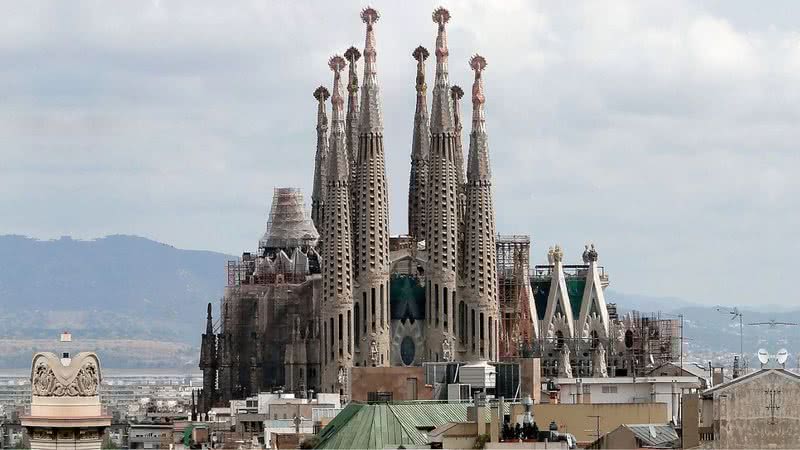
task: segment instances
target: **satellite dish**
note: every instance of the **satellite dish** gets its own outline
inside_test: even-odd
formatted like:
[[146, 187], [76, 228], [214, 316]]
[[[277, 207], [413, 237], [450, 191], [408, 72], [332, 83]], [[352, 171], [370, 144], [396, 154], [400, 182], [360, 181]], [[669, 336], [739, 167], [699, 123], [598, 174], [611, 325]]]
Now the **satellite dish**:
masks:
[[767, 351], [767, 350], [762, 348], [758, 350], [757, 355], [760, 362], [763, 365], [767, 364], [769, 360], [769, 355]]
[[777, 352], [777, 362], [782, 365], [787, 361], [789, 355], [787, 349], [783, 348]]

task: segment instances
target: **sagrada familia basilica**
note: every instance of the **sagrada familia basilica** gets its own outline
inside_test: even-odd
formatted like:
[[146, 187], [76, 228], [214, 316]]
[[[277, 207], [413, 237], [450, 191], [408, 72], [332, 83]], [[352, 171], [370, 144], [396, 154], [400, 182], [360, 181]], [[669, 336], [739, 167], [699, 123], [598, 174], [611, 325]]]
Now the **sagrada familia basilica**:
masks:
[[[353, 47], [329, 60], [333, 83], [315, 89], [317, 139], [310, 218], [305, 214], [303, 195], [295, 188], [276, 188], [266, 231], [255, 254], [247, 253], [227, 266], [228, 283], [216, 323], [209, 305], [199, 364], [205, 376], [200, 410], [277, 387], [302, 395], [309, 391], [346, 393], [349, 370], [355, 366], [405, 366], [444, 361], [497, 361], [524, 356], [541, 357], [543, 376], [610, 376], [631, 374], [669, 353], [669, 332], [654, 321], [631, 315], [619, 318], [603, 296], [608, 280], [594, 247], [587, 246], [580, 264], [566, 265], [561, 247], [549, 249], [547, 264], [530, 267], [530, 237], [497, 235], [485, 104], [493, 97], [484, 87], [488, 59], [478, 54], [452, 67], [470, 68], [475, 75], [470, 95], [472, 110], [466, 159], [462, 142], [461, 87], [451, 85], [447, 27], [452, 15], [442, 7], [431, 14], [436, 31], [434, 49], [435, 68], [430, 99], [426, 64], [431, 55], [422, 45], [410, 53], [416, 64], [416, 96], [408, 196], [408, 233], [390, 236], [382, 106], [376, 42], [380, 14], [368, 7], [360, 15], [366, 29], [363, 51]], [[406, 151], [390, 144], [388, 151]]]

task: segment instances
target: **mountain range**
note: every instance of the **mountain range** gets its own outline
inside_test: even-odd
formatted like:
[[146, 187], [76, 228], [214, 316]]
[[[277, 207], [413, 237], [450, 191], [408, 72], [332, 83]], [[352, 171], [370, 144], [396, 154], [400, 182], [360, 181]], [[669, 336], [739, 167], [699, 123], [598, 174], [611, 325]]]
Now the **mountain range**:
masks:
[[[67, 237], [54, 240], [40, 240], [14, 235], [0, 236], [0, 367], [26, 367], [34, 350], [55, 345], [58, 334], [65, 329], [71, 331], [77, 341], [102, 351], [104, 364], [116, 367], [196, 367], [200, 336], [204, 329], [206, 305], [210, 301], [217, 306], [225, 285], [225, 262], [237, 257], [209, 251], [184, 250], [138, 236], [115, 235], [93, 240], [78, 240]], [[607, 300], [616, 303], [620, 314], [634, 310], [646, 312], [662, 312], [664, 317], [684, 316], [684, 341], [689, 357], [698, 360], [716, 360], [729, 365], [732, 354], [739, 352], [740, 331], [738, 318], [713, 306], [700, 305], [684, 299], [625, 293], [608, 289]], [[800, 339], [800, 326], [746, 325], [752, 322], [768, 322], [773, 319], [800, 324], [800, 309], [760, 307], [742, 309], [743, 348], [746, 354], [754, 354], [757, 348], [764, 347], [774, 352], [781, 346], [789, 348]]]

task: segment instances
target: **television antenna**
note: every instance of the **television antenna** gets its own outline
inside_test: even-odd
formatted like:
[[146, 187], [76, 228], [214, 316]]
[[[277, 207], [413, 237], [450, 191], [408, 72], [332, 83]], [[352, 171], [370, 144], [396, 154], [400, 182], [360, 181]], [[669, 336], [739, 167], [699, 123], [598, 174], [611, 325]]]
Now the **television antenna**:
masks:
[[769, 326], [772, 330], [778, 326], [796, 326], [800, 325], [799, 323], [791, 322], [776, 321], [774, 318], [770, 320], [765, 322], [758, 322], [748, 323], [749, 326]]
[[716, 307], [716, 311], [721, 313], [730, 315], [732, 321], [738, 318], [739, 322], [740, 334], [740, 360], [744, 361], [743, 360], [743, 315], [741, 311], [737, 307], [729, 308], [719, 306]]

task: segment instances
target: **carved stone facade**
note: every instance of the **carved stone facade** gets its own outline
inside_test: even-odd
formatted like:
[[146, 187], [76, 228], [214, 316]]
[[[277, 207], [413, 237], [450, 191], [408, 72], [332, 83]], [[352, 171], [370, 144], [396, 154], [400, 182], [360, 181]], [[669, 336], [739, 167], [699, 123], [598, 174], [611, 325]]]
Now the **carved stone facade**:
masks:
[[104, 431], [111, 423], [111, 417], [104, 414], [100, 401], [99, 390], [101, 379], [101, 369], [100, 362], [96, 354], [87, 352], [80, 353], [72, 358], [65, 356], [60, 357], [53, 353], [45, 352], [34, 355], [31, 367], [31, 387], [32, 395], [30, 415], [21, 417], [21, 423], [31, 438], [31, 448], [52, 449], [60, 449], [65, 448], [87, 450], [99, 450]]
[[85, 397], [96, 396], [100, 380], [99, 361], [94, 353], [81, 353], [74, 358], [70, 366], [64, 367], [56, 355], [49, 353], [41, 353], [36, 355], [33, 364], [31, 388], [33, 396], [50, 397]]

